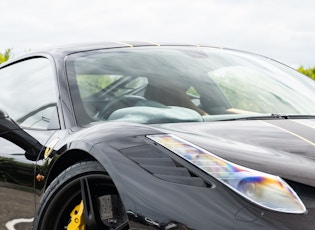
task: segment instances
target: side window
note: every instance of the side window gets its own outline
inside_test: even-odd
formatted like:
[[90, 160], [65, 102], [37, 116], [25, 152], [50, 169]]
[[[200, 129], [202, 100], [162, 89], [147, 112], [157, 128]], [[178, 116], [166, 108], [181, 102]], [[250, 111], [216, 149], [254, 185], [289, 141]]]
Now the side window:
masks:
[[57, 101], [53, 70], [50, 61], [45, 58], [34, 58], [10, 65], [10, 66], [0, 69], [0, 107], [6, 110], [13, 119], [20, 125], [26, 128], [47, 129], [51, 118], [55, 114]]

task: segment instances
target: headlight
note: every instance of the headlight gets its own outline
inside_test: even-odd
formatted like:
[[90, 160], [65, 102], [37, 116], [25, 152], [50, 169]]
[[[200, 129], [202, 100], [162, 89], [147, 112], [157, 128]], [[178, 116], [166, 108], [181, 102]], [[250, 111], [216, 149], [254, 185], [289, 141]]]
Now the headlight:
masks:
[[283, 180], [280, 177], [258, 171], [241, 166], [228, 161], [221, 158], [193, 144], [173, 135], [164, 134], [162, 135], [149, 135], [147, 137], [156, 142], [193, 164], [220, 181], [237, 193], [252, 202], [265, 208], [280, 212], [301, 214], [306, 212], [306, 208], [293, 189]]

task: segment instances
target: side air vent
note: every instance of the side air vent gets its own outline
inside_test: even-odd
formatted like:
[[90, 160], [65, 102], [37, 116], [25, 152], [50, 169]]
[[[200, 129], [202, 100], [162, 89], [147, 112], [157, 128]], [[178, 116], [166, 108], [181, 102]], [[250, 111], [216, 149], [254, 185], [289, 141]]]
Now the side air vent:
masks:
[[126, 149], [121, 150], [121, 152], [144, 169], [156, 177], [166, 181], [182, 184], [194, 186], [205, 187], [209, 187], [208, 183], [205, 183], [203, 179], [197, 176], [191, 172], [186, 168], [174, 161], [169, 155], [162, 151], [158, 149], [154, 146], [149, 144], [144, 144], [144, 145], [133, 147]]

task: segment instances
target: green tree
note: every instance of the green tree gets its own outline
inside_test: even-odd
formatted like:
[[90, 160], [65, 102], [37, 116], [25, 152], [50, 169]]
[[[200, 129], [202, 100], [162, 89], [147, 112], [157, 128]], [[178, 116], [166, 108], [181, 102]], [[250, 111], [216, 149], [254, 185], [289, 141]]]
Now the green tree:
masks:
[[8, 60], [12, 55], [12, 49], [7, 49], [3, 52], [5, 53], [0, 52], [0, 64]]
[[315, 66], [312, 68], [305, 68], [302, 66], [297, 69], [297, 70], [303, 74], [309, 77], [314, 80], [315, 80]]

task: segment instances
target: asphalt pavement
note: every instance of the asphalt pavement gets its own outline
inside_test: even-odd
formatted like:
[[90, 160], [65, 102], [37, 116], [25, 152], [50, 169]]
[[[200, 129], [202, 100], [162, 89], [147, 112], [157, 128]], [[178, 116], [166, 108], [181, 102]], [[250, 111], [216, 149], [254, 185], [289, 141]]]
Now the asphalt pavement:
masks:
[[[28, 213], [34, 213], [35, 207], [34, 198], [34, 194], [32, 193], [14, 190], [13, 189], [0, 187], [0, 197], [5, 199], [0, 201], [0, 230], [24, 230], [31, 229], [32, 222], [28, 222], [34, 217]], [[6, 224], [11, 221], [12, 228], [6, 227]], [[16, 199], [17, 196], [20, 199]]]

